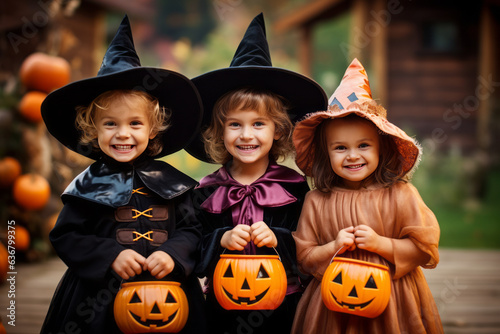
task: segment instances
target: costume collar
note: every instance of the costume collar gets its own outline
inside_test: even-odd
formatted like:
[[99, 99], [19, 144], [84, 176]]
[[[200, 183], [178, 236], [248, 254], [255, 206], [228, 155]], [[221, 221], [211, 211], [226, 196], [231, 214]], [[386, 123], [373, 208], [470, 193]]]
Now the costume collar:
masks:
[[305, 182], [305, 178], [292, 169], [272, 163], [270, 163], [265, 173], [258, 179], [249, 185], [243, 185], [234, 179], [229, 173], [226, 165], [221, 168], [217, 171], [203, 178], [197, 188], [201, 188], [216, 185], [220, 187], [202, 204], [202, 208], [213, 213], [220, 213], [241, 202], [245, 202], [248, 206], [252, 207], [256, 206], [263, 207], [276, 207], [286, 205], [295, 202], [296, 198], [283, 188], [280, 183], [296, 183]]
[[[259, 183], [273, 182], [288, 183], [297, 183], [304, 182], [305, 178], [299, 174], [294, 170], [287, 167], [276, 164], [277, 163], [271, 160], [265, 173], [260, 178], [253, 182], [250, 186]], [[202, 188], [214, 185], [220, 186], [221, 185], [242, 185], [231, 176], [228, 170], [231, 162], [229, 162], [218, 170], [204, 177], [196, 188]]]
[[62, 194], [63, 201], [68, 196], [73, 196], [101, 204], [113, 207], [117, 207], [125, 205], [129, 202], [132, 195], [134, 174], [140, 178], [144, 185], [159, 196], [167, 200], [171, 199], [180, 195], [196, 185], [196, 181], [168, 164], [161, 161], [140, 159], [137, 163], [133, 165], [111, 161], [108, 159], [100, 159], [89, 167], [74, 179]]

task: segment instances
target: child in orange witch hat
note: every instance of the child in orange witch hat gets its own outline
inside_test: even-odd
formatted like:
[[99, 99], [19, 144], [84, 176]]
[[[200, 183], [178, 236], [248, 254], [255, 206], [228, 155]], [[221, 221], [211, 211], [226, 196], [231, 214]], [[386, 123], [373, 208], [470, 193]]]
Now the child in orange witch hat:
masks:
[[[386, 110], [372, 100], [368, 79], [362, 65], [355, 59], [348, 68], [340, 85], [330, 99], [328, 110], [316, 112], [308, 115], [296, 125], [292, 139], [297, 151], [296, 162], [300, 169], [314, 180], [315, 189], [307, 194], [295, 237], [299, 267], [303, 272], [314, 276], [298, 305], [292, 333], [442, 333], [443, 329], [438, 310], [420, 267], [434, 268], [439, 261], [438, 246], [440, 230], [435, 216], [422, 200], [416, 189], [408, 181], [420, 158], [420, 146], [402, 130], [386, 120]], [[384, 311], [373, 319], [347, 313], [332, 311], [326, 307], [321, 298], [321, 280], [335, 253], [343, 257], [384, 265], [389, 268], [391, 280], [390, 299]], [[365, 284], [356, 286], [342, 273], [340, 277], [335, 277], [333, 283], [341, 285], [349, 292], [348, 301], [341, 296], [334, 296], [339, 304], [352, 311], [368, 307], [371, 300], [362, 300]], [[369, 288], [376, 289], [372, 283]]]

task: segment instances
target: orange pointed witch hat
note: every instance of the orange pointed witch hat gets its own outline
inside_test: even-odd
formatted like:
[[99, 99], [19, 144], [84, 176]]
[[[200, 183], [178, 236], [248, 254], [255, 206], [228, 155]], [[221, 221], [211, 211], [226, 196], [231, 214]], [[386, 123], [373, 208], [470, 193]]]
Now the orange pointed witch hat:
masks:
[[344, 77], [343, 77], [339, 86], [329, 100], [329, 106], [337, 105], [340, 110], [347, 108], [352, 102], [358, 101], [358, 104], [364, 100], [372, 100], [371, 90], [369, 84], [368, 78], [365, 70], [361, 63], [356, 59], [354, 59], [346, 71]]
[[339, 86], [330, 98], [329, 103], [328, 110], [324, 111], [318, 111], [307, 115], [300, 121], [296, 124], [293, 136], [293, 141], [297, 152], [296, 159], [297, 166], [308, 176], [312, 176], [312, 167], [314, 159], [315, 149], [313, 142], [314, 137], [317, 126], [325, 120], [330, 119], [341, 118], [353, 113], [370, 121], [383, 133], [391, 136], [396, 144], [400, 156], [401, 166], [404, 175], [409, 174], [416, 166], [420, 158], [421, 149], [416, 140], [410, 137], [401, 129], [388, 121], [386, 111], [383, 107], [376, 104], [372, 97], [368, 79], [365, 69], [357, 59], [354, 59], [347, 69], [343, 78]]

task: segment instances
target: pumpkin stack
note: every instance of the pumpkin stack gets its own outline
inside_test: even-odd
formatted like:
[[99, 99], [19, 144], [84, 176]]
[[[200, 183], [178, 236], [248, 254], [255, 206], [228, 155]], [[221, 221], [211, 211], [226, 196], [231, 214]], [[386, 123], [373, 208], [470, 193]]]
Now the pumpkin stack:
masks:
[[41, 104], [47, 95], [54, 90], [67, 84], [70, 82], [70, 65], [66, 60], [60, 57], [52, 56], [39, 52], [30, 55], [25, 59], [21, 66], [19, 74], [21, 82], [28, 91], [23, 96], [19, 104], [19, 111], [23, 117], [32, 122], [37, 123], [42, 121], [41, 112]]
[[[0, 105], [0, 130], [1, 134], [0, 153], [0, 194], [1, 218], [5, 221], [11, 221], [16, 233], [16, 255], [21, 259], [35, 260], [52, 251], [47, 236], [46, 224], [53, 224], [50, 217], [60, 208], [51, 203], [51, 189], [63, 186], [66, 178], [54, 176], [53, 168], [55, 156], [52, 140], [41, 118], [41, 105], [48, 93], [70, 82], [70, 65], [65, 59], [40, 52], [36, 52], [25, 58], [20, 67], [18, 78], [20, 84], [9, 91], [2, 91], [2, 105]], [[3, 252], [0, 252], [0, 281], [2, 280], [4, 259]], [[4, 226], [0, 234], [5, 245], [8, 234]], [[58, 188], [56, 193], [61, 193]]]

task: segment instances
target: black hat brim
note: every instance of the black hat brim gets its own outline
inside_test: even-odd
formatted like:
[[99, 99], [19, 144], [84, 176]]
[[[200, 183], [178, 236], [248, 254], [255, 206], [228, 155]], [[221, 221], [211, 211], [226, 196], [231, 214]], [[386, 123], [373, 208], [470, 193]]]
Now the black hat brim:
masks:
[[290, 106], [288, 113], [293, 123], [309, 113], [326, 109], [328, 99], [323, 89], [313, 80], [301, 74], [285, 69], [269, 66], [241, 66], [239, 67], [230, 67], [209, 72], [192, 79], [202, 99], [204, 111], [200, 131], [197, 135], [185, 149], [190, 154], [201, 161], [212, 162], [206, 154], [201, 132], [207, 128], [211, 121], [213, 108], [217, 100], [229, 91], [249, 86], [268, 90], [285, 98]]
[[96, 151], [89, 145], [80, 144], [81, 132], [75, 128], [76, 106], [87, 106], [99, 95], [110, 90], [126, 90], [131, 89], [145, 91], [159, 100], [160, 107], [164, 107], [170, 110], [169, 128], [164, 132], [159, 134], [163, 143], [163, 150], [153, 158], [158, 158], [181, 150], [194, 138], [200, 125], [202, 116], [202, 109], [201, 100], [196, 88], [188, 78], [179, 73], [163, 69], [151, 67], [136, 67], [128, 70], [81, 80], [69, 84], [49, 94], [42, 104], [41, 110], [43, 119], [49, 132], [66, 147], [78, 153], [95, 160], [99, 158], [101, 153]]

